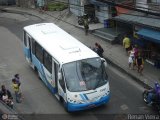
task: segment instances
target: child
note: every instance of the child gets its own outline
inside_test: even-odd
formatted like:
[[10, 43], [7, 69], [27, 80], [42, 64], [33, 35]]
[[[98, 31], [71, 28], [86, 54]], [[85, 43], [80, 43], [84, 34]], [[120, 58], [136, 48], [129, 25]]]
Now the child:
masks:
[[16, 74], [15, 73], [14, 78], [16, 81], [17, 85], [18, 83], [19, 88], [21, 84], [19, 74]]
[[128, 61], [129, 67], [131, 70], [131, 65], [133, 64], [133, 60], [132, 56], [129, 56]]

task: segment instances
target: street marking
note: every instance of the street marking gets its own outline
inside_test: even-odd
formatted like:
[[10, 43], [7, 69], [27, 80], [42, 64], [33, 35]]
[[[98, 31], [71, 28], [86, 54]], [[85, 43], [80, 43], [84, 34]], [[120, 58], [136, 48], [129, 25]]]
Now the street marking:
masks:
[[119, 107], [123, 110], [127, 110], [128, 108], [129, 107], [125, 104], [124, 104]]
[[1, 12], [0, 17], [12, 19], [22, 22], [29, 20], [29, 19], [22, 15], [13, 13], [2, 13]]
[[3, 69], [7, 67], [7, 65], [3, 63], [0, 63], [0, 69]]

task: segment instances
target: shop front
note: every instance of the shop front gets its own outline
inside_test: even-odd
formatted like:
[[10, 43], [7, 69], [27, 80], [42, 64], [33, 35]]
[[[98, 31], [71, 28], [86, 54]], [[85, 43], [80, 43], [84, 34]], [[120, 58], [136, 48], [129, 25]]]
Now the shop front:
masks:
[[140, 29], [140, 30], [136, 32], [139, 38], [139, 39], [143, 40], [143, 45], [144, 43], [143, 49], [144, 57], [145, 57], [147, 62], [151, 63], [153, 65], [157, 68], [160, 68], [160, 31], [155, 30], [146, 28], [144, 28]]
[[133, 36], [131, 36], [132, 44], [133, 45], [137, 45], [141, 52], [142, 52], [143, 56], [147, 62], [153, 65], [157, 68], [160, 68], [160, 24], [160, 20], [155, 18], [153, 18], [137, 15], [122, 14], [113, 18], [117, 21], [123, 22], [127, 24], [131, 24], [133, 27], [132, 32], [133, 30]]

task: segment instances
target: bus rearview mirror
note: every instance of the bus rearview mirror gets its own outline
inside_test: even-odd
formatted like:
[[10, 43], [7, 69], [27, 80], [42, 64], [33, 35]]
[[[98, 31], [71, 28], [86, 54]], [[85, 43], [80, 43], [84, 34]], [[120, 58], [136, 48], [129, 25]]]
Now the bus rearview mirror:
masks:
[[103, 64], [106, 68], [108, 66], [106, 60], [103, 58], [101, 58]]

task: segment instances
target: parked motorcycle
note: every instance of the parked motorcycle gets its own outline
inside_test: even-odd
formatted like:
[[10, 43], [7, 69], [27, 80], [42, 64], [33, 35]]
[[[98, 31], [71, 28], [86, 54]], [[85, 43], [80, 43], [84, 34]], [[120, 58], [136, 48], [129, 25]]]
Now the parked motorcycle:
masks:
[[89, 23], [98, 23], [99, 22], [98, 18], [94, 16], [95, 17], [89, 17], [88, 19]]
[[[160, 84], [156, 83], [155, 82], [155, 87], [153, 88], [148, 89], [144, 90], [143, 95], [142, 93], [143, 97], [143, 101], [148, 105], [148, 104], [154, 108], [156, 108], [160, 114]], [[150, 98], [147, 98], [151, 96], [149, 95], [153, 96], [151, 98], [150, 104], [148, 100]]]
[[[97, 17], [93, 16], [94, 17], [89, 17], [88, 20], [89, 23], [99, 23], [99, 21]], [[82, 16], [78, 16], [78, 24], [80, 25], [84, 25], [84, 17]]]

